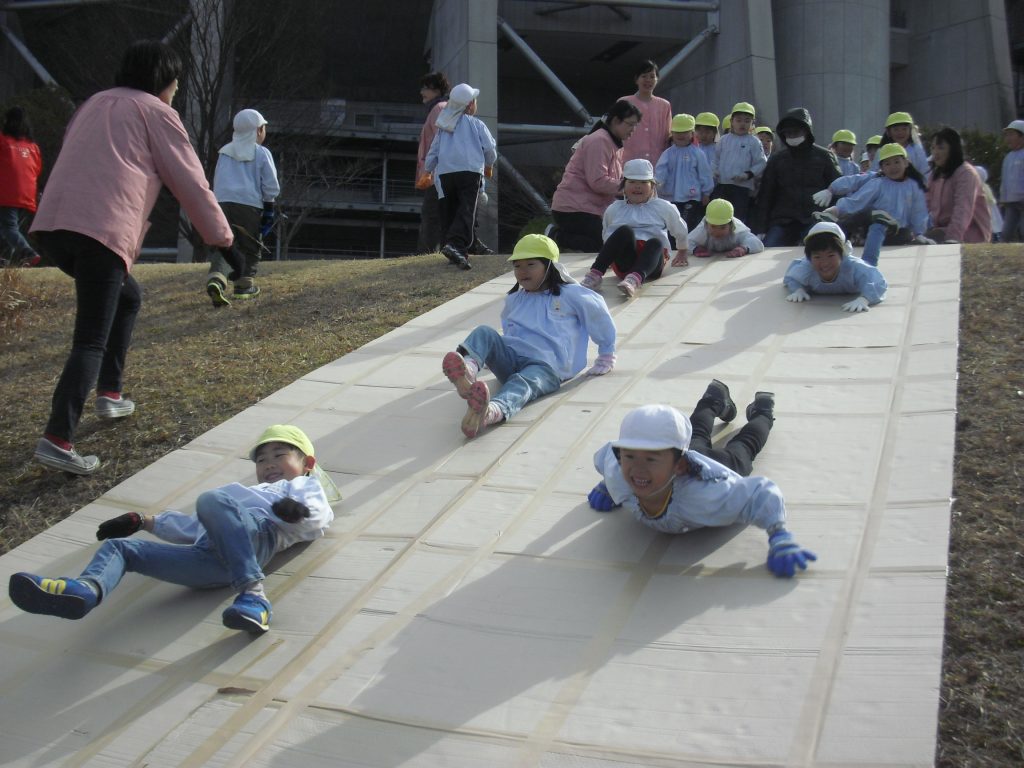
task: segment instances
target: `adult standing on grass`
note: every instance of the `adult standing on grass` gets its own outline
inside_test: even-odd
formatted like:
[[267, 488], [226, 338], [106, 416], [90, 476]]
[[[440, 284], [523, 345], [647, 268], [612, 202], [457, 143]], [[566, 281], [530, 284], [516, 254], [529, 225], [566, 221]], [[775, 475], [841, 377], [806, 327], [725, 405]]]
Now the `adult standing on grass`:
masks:
[[972, 164], [964, 161], [963, 144], [959, 133], [954, 128], [942, 127], [932, 138], [932, 170], [926, 192], [927, 206], [933, 228], [925, 234], [939, 242], [976, 243], [989, 242], [991, 238], [991, 217], [981, 178]]
[[179, 57], [167, 44], [149, 40], [133, 43], [124, 54], [113, 88], [93, 95], [78, 110], [67, 127], [62, 148], [48, 181], [31, 232], [37, 232], [44, 251], [75, 283], [77, 307], [72, 347], [53, 394], [50, 418], [35, 450], [35, 459], [46, 466], [80, 475], [92, 474], [101, 465], [97, 456], [81, 456], [71, 444], [89, 391], [96, 387], [96, 412], [102, 418], [120, 418], [132, 415], [136, 404], [122, 396], [123, 367], [141, 301], [141, 288], [130, 272], [140, 250], [150, 214], [162, 185], [166, 185], [180, 202], [206, 243], [218, 247], [231, 247], [233, 234], [206, 180], [205, 175], [177, 112], [170, 106], [183, 68]]
[[425, 194], [422, 204], [417, 249], [417, 253], [433, 253], [441, 247], [442, 233], [438, 193], [433, 185], [432, 176], [426, 172], [424, 167], [427, 154], [437, 131], [436, 122], [441, 111], [447, 103], [450, 86], [448, 79], [441, 71], [427, 73], [420, 80], [420, 94], [422, 101], [428, 112], [420, 132], [416, 168], [416, 188]]
[[34, 213], [37, 207], [37, 181], [42, 169], [41, 151], [33, 139], [30, 121], [21, 107], [12, 107], [6, 112], [0, 137], [0, 238], [11, 252], [12, 258], [27, 266], [36, 266], [41, 258], [20, 231], [20, 220], [23, 212]]

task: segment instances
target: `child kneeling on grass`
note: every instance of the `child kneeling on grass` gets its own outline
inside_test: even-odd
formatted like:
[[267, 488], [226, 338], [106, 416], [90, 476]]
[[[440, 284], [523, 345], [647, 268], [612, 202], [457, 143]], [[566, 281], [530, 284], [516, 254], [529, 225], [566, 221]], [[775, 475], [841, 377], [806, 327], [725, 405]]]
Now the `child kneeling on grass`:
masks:
[[[589, 506], [598, 511], [609, 511], [617, 505], [624, 505], [640, 523], [663, 533], [682, 534], [701, 527], [753, 524], [767, 531], [769, 547], [766, 565], [777, 577], [792, 577], [798, 568], [805, 571], [809, 562], [817, 559], [814, 553], [802, 548], [785, 528], [786, 516], [783, 498], [777, 486], [765, 477], [746, 477], [716, 461], [691, 450], [691, 422], [676, 409], [666, 405], [646, 405], [630, 411], [621, 424], [619, 438], [603, 446], [594, 456], [595, 468], [604, 478], [588, 495]], [[766, 415], [771, 393], [758, 393], [748, 412], [749, 420]], [[721, 395], [720, 387], [710, 386], [704, 397]]]
[[[136, 572], [164, 581], [198, 589], [228, 586], [240, 592], [231, 605], [222, 612], [224, 626], [260, 635], [268, 630], [273, 609], [264, 592], [262, 569], [274, 555], [296, 543], [320, 538], [334, 517], [324, 485], [337, 494], [332, 481], [317, 467], [312, 442], [299, 428], [287, 424], [268, 427], [249, 453], [255, 463], [257, 484], [249, 487], [235, 482], [199, 495], [194, 516], [171, 510], [152, 516], [129, 512], [100, 524], [96, 535], [98, 540], [105, 540], [79, 578], [50, 578], [22, 572], [10, 576], [9, 595], [13, 603], [26, 612], [79, 620], [110, 595], [126, 572]], [[126, 538], [143, 529], [168, 543]]]
[[[577, 284], [558, 263], [559, 251], [554, 241], [544, 235], [530, 234], [520, 239], [509, 258], [514, 264], [516, 283], [507, 295], [501, 317], [503, 335], [486, 325], [477, 326], [456, 351], [447, 353], [442, 362], [442, 371], [469, 405], [460, 427], [467, 438], [475, 437], [483, 428], [509, 419], [531, 401], [558, 390], [563, 382], [573, 378], [586, 367], [588, 339], [593, 339], [598, 348], [598, 357], [586, 375], [604, 375], [612, 370], [615, 360], [616, 329], [603, 297]], [[486, 382], [476, 380], [483, 367], [490, 368], [503, 386], [492, 400]]]
[[842, 311], [853, 312], [868, 311], [869, 306], [881, 302], [886, 296], [887, 282], [878, 268], [854, 256], [850, 245], [838, 223], [820, 222], [813, 226], [805, 237], [805, 258], [794, 260], [788, 268], [783, 280], [787, 292], [786, 301], [801, 302], [809, 300], [811, 294], [859, 294], [856, 298], [842, 305]]

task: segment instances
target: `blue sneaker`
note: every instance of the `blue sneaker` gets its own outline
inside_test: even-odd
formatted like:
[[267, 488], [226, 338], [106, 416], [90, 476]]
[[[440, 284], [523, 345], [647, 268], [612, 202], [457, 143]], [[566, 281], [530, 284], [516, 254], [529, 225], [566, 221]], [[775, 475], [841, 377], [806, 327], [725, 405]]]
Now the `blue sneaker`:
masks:
[[261, 634], [269, 631], [272, 614], [271, 604], [266, 599], [250, 593], [241, 593], [235, 599], [232, 605], [225, 609], [222, 614], [222, 619], [224, 626], [233, 629], [246, 631], [255, 634]]
[[24, 572], [12, 574], [9, 581], [9, 596], [13, 603], [23, 610], [30, 613], [56, 616], [68, 619], [81, 619], [99, 603], [98, 593], [81, 580], [69, 578], [47, 578]]

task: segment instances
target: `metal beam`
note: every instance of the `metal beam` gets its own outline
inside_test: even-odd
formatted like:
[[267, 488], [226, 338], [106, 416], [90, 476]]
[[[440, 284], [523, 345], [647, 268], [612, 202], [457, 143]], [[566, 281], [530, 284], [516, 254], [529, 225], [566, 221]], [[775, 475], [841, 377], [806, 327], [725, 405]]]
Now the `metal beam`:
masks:
[[687, 0], [587, 0], [579, 2], [571, 2], [567, 0], [559, 0], [562, 5], [575, 6], [601, 5], [658, 9], [665, 10], [700, 11], [719, 11], [720, 2], [713, 1], [707, 2], [699, 2]]
[[506, 175], [516, 183], [516, 184], [536, 206], [540, 212], [544, 215], [550, 214], [550, 208], [547, 201], [518, 171], [503, 155], [499, 155], [497, 161], [500, 173]]
[[57, 82], [49, 73], [46, 69], [31, 52], [28, 48], [9, 28], [5, 23], [0, 22], [0, 30], [25, 61], [30, 67], [38, 78], [48, 85], [56, 86]]
[[674, 56], [663, 66], [659, 68], [659, 78], [666, 78], [672, 70], [686, 59], [714, 34], [718, 34], [719, 30], [717, 26], [709, 26], [692, 39]]
[[576, 114], [580, 116], [585, 123], [591, 122], [591, 116], [586, 108], [557, 76], [503, 18], [497, 17], [497, 24], [499, 29], [539, 72], [542, 76], [563, 99]]
[[543, 134], [557, 136], [580, 136], [585, 135], [590, 131], [590, 126], [577, 127], [573, 126], [504, 123], [499, 123], [498, 126], [499, 131], [506, 131], [516, 133], [524, 133]]
[[117, 2], [120, 0], [7, 0], [0, 3], [0, 10], [13, 11], [30, 11], [44, 8], [107, 3]]

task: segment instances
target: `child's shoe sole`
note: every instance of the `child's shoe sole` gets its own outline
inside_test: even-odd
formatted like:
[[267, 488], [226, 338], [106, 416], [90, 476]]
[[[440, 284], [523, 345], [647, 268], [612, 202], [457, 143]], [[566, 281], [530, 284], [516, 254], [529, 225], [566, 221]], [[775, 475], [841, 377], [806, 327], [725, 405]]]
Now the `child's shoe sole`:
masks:
[[461, 428], [464, 435], [469, 438], [476, 437], [484, 427], [485, 423], [488, 405], [490, 401], [488, 388], [485, 382], [477, 381], [470, 386], [467, 398], [467, 412], [462, 421]]
[[469, 396], [470, 389], [474, 381], [468, 376], [468, 370], [463, 357], [456, 352], [448, 352], [444, 357], [442, 363], [442, 369], [444, 374], [455, 387], [460, 397], [466, 400]]
[[210, 281], [206, 287], [206, 291], [210, 298], [214, 307], [218, 307], [229, 306], [231, 302], [225, 294], [224, 286], [215, 281]]
[[82, 619], [96, 604], [99, 598], [94, 594], [90, 596], [66, 591], [70, 583], [73, 588], [75, 580], [38, 577], [27, 573], [14, 573], [9, 580], [9, 597], [15, 605], [25, 612], [42, 615], [50, 615], [73, 620]]

